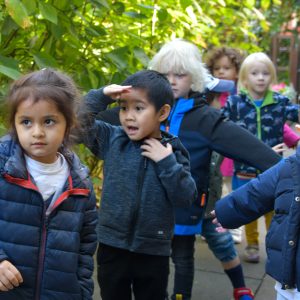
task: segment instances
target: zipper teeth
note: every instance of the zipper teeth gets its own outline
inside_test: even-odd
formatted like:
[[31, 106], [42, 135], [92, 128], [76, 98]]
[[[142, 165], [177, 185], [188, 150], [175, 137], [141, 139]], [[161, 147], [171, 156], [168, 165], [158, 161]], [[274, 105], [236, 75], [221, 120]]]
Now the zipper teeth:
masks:
[[140, 208], [142, 190], [142, 186], [144, 179], [145, 175], [145, 171], [147, 167], [147, 158], [144, 158], [144, 160], [142, 164], [142, 172], [140, 177], [139, 178], [139, 183], [137, 192], [138, 198], [137, 196], [137, 201], [133, 215], [132, 221], [131, 224], [131, 233], [129, 241], [129, 245], [131, 246], [134, 236], [134, 229], [136, 226], [137, 217], [139, 206]]
[[46, 217], [45, 216], [45, 207], [44, 205], [43, 214], [43, 225], [41, 242], [41, 246], [39, 254], [38, 267], [38, 271], [36, 287], [36, 300], [38, 300], [40, 299], [40, 295], [42, 279], [42, 275], [44, 266], [45, 248], [46, 243], [47, 229], [46, 223], [48, 218]]

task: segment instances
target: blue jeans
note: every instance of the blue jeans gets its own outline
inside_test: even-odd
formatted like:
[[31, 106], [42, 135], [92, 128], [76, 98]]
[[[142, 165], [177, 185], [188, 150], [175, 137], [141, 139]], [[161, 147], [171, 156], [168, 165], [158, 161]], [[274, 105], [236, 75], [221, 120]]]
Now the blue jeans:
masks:
[[186, 235], [182, 236], [178, 235], [174, 235], [172, 242], [172, 251], [171, 256], [175, 267], [173, 295], [172, 295], [171, 299], [176, 300], [176, 294], [182, 295], [182, 300], [191, 300], [192, 289], [194, 276], [194, 253], [195, 235]]
[[225, 233], [220, 233], [216, 231], [216, 225], [212, 223], [212, 218], [208, 218], [203, 220], [202, 227], [202, 236], [204, 236], [207, 242], [210, 249], [218, 260], [222, 262], [227, 262], [232, 260], [237, 257], [237, 254], [232, 237], [229, 231], [223, 232]]

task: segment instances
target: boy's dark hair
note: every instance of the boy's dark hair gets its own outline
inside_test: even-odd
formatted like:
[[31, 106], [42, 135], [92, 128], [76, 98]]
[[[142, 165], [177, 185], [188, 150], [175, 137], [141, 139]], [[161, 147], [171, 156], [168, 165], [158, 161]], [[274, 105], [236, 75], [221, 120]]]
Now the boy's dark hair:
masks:
[[71, 140], [69, 135], [72, 127], [76, 126], [76, 106], [79, 102], [80, 98], [80, 94], [73, 80], [68, 76], [58, 71], [48, 68], [33, 72], [23, 76], [12, 84], [9, 91], [6, 102], [9, 113], [8, 114], [8, 121], [12, 136], [17, 139], [17, 135], [15, 125], [15, 115], [20, 104], [25, 100], [30, 99], [35, 103], [41, 100], [49, 100], [54, 102], [58, 109], [64, 116], [66, 120], [66, 130], [64, 144], [68, 144]]
[[155, 107], [157, 111], [165, 104], [173, 105], [174, 99], [173, 92], [170, 84], [167, 78], [162, 74], [156, 71], [150, 70], [143, 70], [129, 76], [121, 85], [131, 85], [135, 89], [140, 89], [145, 91], [148, 97], [149, 102], [151, 102]]
[[242, 50], [234, 48], [226, 47], [218, 47], [220, 48], [215, 48], [208, 52], [208, 53], [205, 60], [207, 66], [211, 73], [213, 74], [213, 70], [216, 59], [217, 60], [223, 57], [224, 56], [228, 57], [231, 62], [235, 67], [238, 73], [240, 68], [240, 67], [245, 55]]

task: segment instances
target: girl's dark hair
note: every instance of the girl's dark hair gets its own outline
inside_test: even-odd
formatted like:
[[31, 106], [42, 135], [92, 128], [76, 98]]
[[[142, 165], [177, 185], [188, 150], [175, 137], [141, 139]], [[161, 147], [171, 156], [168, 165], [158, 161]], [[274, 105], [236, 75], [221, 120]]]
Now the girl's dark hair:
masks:
[[41, 100], [45, 100], [54, 102], [58, 109], [64, 116], [66, 120], [66, 131], [64, 141], [64, 145], [70, 144], [70, 136], [71, 128], [77, 125], [76, 122], [76, 109], [80, 99], [80, 94], [73, 80], [67, 75], [52, 69], [48, 68], [33, 72], [23, 76], [12, 84], [9, 91], [6, 102], [9, 113], [8, 114], [8, 120], [10, 131], [12, 136], [17, 139], [17, 135], [15, 125], [15, 115], [20, 104], [24, 101], [28, 99], [32, 100], [35, 103]]
[[207, 67], [213, 75], [213, 70], [216, 59], [217, 60], [223, 57], [224, 56], [228, 57], [231, 62], [235, 67], [238, 73], [243, 60], [245, 56], [245, 54], [242, 50], [234, 48], [226, 47], [218, 47], [220, 48], [215, 48], [209, 51], [206, 56], [205, 61]]

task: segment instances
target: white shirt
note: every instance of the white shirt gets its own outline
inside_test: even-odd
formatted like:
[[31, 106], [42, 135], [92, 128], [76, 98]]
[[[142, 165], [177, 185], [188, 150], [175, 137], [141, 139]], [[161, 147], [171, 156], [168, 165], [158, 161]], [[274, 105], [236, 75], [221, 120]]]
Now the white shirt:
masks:
[[27, 169], [33, 178], [45, 202], [53, 194], [58, 191], [60, 192], [64, 185], [68, 177], [69, 173], [69, 168], [65, 158], [62, 154], [58, 153], [58, 159], [53, 163], [48, 164], [42, 163], [31, 158], [25, 155], [26, 165]]

